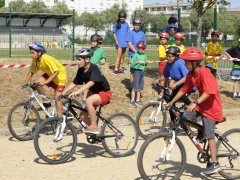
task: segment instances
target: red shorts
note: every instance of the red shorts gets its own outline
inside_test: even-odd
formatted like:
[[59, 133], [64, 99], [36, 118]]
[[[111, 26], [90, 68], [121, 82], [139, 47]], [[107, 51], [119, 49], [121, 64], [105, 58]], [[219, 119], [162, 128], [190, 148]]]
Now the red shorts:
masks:
[[164, 71], [167, 63], [167, 61], [165, 62], [161, 61], [159, 64], [159, 73], [160, 75], [164, 75]]
[[103, 106], [109, 103], [112, 96], [112, 92], [110, 90], [108, 91], [101, 91], [98, 93], [101, 99], [101, 105]]
[[[52, 88], [56, 91], [62, 93], [64, 90], [65, 86], [60, 86], [56, 84], [52, 81], [46, 85]], [[41, 77], [42, 77], [47, 80], [49, 77], [45, 72]]]

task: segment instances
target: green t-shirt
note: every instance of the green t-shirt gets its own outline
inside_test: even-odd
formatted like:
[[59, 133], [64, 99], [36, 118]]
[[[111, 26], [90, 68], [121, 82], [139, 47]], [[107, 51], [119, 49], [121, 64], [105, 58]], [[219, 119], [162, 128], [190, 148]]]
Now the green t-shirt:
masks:
[[105, 59], [106, 61], [106, 56], [103, 49], [101, 48], [97, 48], [99, 49], [94, 50], [94, 53], [90, 60], [90, 61], [92, 64], [96, 64], [101, 71], [101, 65], [100, 64], [102, 59]]
[[171, 36], [168, 42], [169, 45], [173, 45], [175, 42], [175, 38], [172, 36]]
[[146, 68], [146, 64], [136, 64], [134, 63], [138, 61], [142, 62], [146, 62], [147, 61], [147, 57], [145, 53], [141, 54], [140, 55], [137, 51], [137, 53], [135, 53], [133, 57], [131, 59], [131, 65], [130, 67], [134, 69], [143, 70], [147, 69]]

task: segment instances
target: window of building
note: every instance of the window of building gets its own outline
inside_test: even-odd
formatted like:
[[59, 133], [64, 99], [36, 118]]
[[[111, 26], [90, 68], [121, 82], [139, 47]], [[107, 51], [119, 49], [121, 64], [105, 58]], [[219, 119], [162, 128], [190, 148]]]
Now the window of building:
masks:
[[156, 9], [152, 8], [151, 7], [151, 11], [154, 11]]
[[58, 1], [59, 0], [54, 0], [54, 3], [57, 3]]
[[145, 7], [145, 11], [148, 11], [150, 9], [146, 8]]

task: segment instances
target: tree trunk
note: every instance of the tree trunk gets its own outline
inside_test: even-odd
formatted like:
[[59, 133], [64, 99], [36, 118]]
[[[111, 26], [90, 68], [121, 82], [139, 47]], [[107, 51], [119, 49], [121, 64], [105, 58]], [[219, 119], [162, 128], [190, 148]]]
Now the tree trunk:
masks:
[[201, 45], [202, 33], [203, 17], [203, 14], [198, 14], [198, 18], [197, 33], [197, 38], [196, 47], [199, 48], [200, 48]]

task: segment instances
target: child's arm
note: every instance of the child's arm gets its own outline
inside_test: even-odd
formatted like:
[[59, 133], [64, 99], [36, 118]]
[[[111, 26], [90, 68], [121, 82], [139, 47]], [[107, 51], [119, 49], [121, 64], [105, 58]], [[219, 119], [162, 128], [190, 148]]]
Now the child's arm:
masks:
[[24, 84], [28, 83], [31, 78], [32, 77], [34, 73], [33, 73], [30, 71], [29, 71], [24, 82]]
[[116, 33], [113, 33], [113, 37], [115, 42], [115, 45], [118, 46], [118, 41], [116, 35]]
[[57, 71], [53, 73], [47, 80], [43, 82], [39, 82], [40, 85], [45, 85], [49, 83], [56, 77], [57, 77], [57, 76], [59, 73], [59, 71]]
[[62, 94], [65, 94], [77, 86], [77, 85], [72, 82], [67, 88], [65, 88]]
[[75, 96], [82, 93], [86, 90], [90, 90], [88, 89], [90, 88], [96, 83], [92, 81], [90, 81], [87, 83], [78, 90], [70, 94], [70, 96]]
[[89, 89], [85, 89], [87, 90], [84, 90], [83, 95], [83, 100], [86, 100]]
[[106, 62], [105, 58], [102, 58], [100, 62], [100, 65], [105, 65], [106, 63]]

